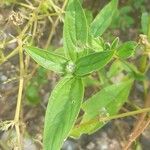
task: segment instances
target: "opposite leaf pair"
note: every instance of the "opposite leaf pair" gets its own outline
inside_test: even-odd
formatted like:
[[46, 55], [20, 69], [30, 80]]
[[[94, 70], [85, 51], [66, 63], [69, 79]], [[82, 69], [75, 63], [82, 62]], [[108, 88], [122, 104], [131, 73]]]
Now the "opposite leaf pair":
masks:
[[[82, 82], [83, 76], [87, 75], [102, 68], [112, 60], [113, 56], [117, 56], [121, 58], [127, 58], [132, 54], [134, 50], [135, 44], [129, 44], [129, 43], [119, 50], [113, 48], [113, 50], [101, 50], [101, 52], [95, 52], [99, 50], [95, 50], [93, 52], [94, 46], [91, 51], [83, 47], [88, 44], [97, 37], [102, 35], [105, 30], [107, 29], [110, 24], [114, 14], [117, 9], [118, 0], [112, 0], [109, 4], [105, 6], [92, 23], [88, 20], [86, 12], [83, 8], [80, 0], [69, 0], [68, 5], [65, 16], [64, 31], [64, 45], [65, 57], [51, 52], [45, 51], [41, 49], [30, 46], [25, 47], [26, 52], [39, 64], [45, 68], [56, 72], [64, 75], [65, 76], [57, 85], [53, 91], [50, 97], [46, 112], [44, 130], [43, 144], [44, 150], [60, 150], [61, 147], [65, 139], [70, 135], [77, 137], [84, 133], [92, 133], [103, 125], [96, 120], [96, 124], [85, 128], [83, 126], [75, 128], [71, 131], [74, 125], [80, 110], [81, 104], [85, 114], [84, 114], [81, 124], [83, 124], [97, 116], [100, 109], [106, 108], [109, 114], [112, 115], [116, 113], [120, 108], [127, 98], [129, 93], [132, 82], [130, 80], [116, 86], [109, 87], [99, 92], [94, 96], [82, 105], [83, 98], [84, 92], [84, 86]], [[124, 51], [131, 49], [130, 54], [124, 56]], [[96, 113], [90, 116], [91, 111], [93, 111]], [[102, 48], [102, 45], [98, 46]], [[130, 47], [127, 45], [133, 45]], [[113, 92], [111, 95], [111, 90]], [[117, 90], [117, 93], [114, 92]]]
[[113, 57], [114, 51], [110, 51], [98, 52], [90, 54], [86, 56], [80, 58], [74, 63], [70, 60], [69, 60], [64, 57], [57, 54], [51, 52], [45, 51], [41, 49], [30, 46], [26, 47], [25, 48], [27, 53], [39, 64], [45, 68], [57, 72], [55, 73], [67, 74], [65, 73], [72, 74], [75, 76], [83, 76], [92, 73], [92, 72], [100, 69], [106, 65]]
[[[116, 114], [126, 100], [128, 96], [132, 84], [132, 80], [128, 80], [124, 82], [117, 85], [112, 85], [105, 88], [94, 95], [90, 98], [82, 105], [83, 98], [84, 92], [84, 86], [81, 77], [69, 74], [68, 74], [59, 82], [53, 91], [50, 97], [46, 112], [45, 120], [44, 133], [44, 140], [43, 138], [44, 146], [44, 150], [59, 150], [63, 143], [63, 142], [69, 135], [76, 138], [77, 137], [84, 133], [88, 133], [89, 134], [94, 132], [104, 125], [106, 123], [101, 123], [98, 119], [91, 123], [87, 123], [89, 122], [103, 113], [107, 113], [110, 115]], [[26, 48], [27, 53], [41, 65], [46, 68], [61, 73], [65, 70], [66, 65], [65, 65], [68, 61], [64, 58], [49, 52], [40, 50], [41, 49], [30, 47]], [[112, 59], [113, 51], [111, 51], [110, 55], [105, 52], [96, 53], [89, 55], [79, 59], [76, 66], [79, 66], [74, 73], [80, 75], [84, 75], [104, 66], [108, 62]], [[71, 131], [75, 122], [81, 107], [81, 104], [84, 112], [85, 112], [82, 120], [81, 125], [77, 126]], [[100, 112], [103, 108], [106, 109], [106, 112]], [[95, 64], [88, 64], [88, 62], [92, 62]], [[57, 63], [56, 60], [57, 58], [59, 58]]]

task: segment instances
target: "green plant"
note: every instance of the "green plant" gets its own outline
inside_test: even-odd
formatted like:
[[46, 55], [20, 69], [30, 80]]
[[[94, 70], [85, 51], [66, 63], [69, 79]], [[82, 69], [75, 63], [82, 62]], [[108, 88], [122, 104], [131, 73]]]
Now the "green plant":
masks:
[[139, 19], [135, 17], [134, 18], [135, 14], [139, 13], [140, 15], [144, 10], [145, 12], [145, 6], [147, 2], [147, 0], [127, 0], [129, 1], [124, 1], [120, 2], [120, 6], [118, 11], [116, 13], [113, 21], [111, 25], [111, 28], [118, 28], [122, 30], [122, 31], [126, 31], [129, 28], [131, 28], [137, 24], [138, 20], [136, 19]]
[[[65, 139], [69, 136], [76, 138], [85, 133], [90, 134], [94, 132], [106, 124], [106, 122], [112, 118], [117, 118], [117, 114], [124, 103], [128, 100], [128, 96], [134, 80], [143, 81], [145, 76], [135, 65], [128, 62], [127, 59], [133, 57], [138, 43], [131, 41], [126, 42], [120, 45], [118, 38], [114, 39], [111, 44], [105, 41], [100, 37], [110, 25], [117, 10], [118, 0], [113, 0], [103, 8], [93, 21], [89, 21], [87, 12], [82, 7], [82, 0], [69, 0], [65, 14], [64, 29], [63, 35], [64, 45], [61, 49], [65, 52], [63, 55], [38, 48], [29, 45], [24, 47], [26, 51], [37, 63], [45, 68], [60, 74], [62, 78], [57, 85], [51, 94], [47, 108], [45, 118], [43, 144], [44, 150], [59, 150], [61, 147]], [[85, 85], [83, 83], [83, 79], [87, 79], [93, 72], [97, 73], [100, 79], [99, 84], [102, 85], [102, 89], [92, 96], [83, 102]], [[124, 71], [125, 73], [118, 83], [114, 82], [113, 76], [114, 77]], [[84, 114], [77, 119], [80, 109], [84, 110]], [[132, 114], [140, 113], [142, 111], [137, 111]], [[127, 113], [125, 116], [132, 115]], [[115, 68], [119, 65], [119, 69]], [[145, 112], [150, 110], [146, 109]]]
[[36, 105], [40, 102], [41, 98], [39, 92], [42, 86], [48, 82], [46, 79], [46, 69], [45, 69], [41, 67], [40, 66], [37, 70], [37, 74], [32, 78], [30, 82], [28, 82], [28, 84], [26, 88], [26, 95], [27, 101], [30, 103], [28, 104]]
[[133, 7], [132, 9], [131, 5], [126, 5], [128, 6], [124, 6], [119, 9], [116, 13], [114, 20], [111, 26], [113, 28], [119, 27], [120, 28], [123, 30], [127, 29], [128, 28], [134, 24], [135, 23], [134, 19], [131, 15], [132, 11], [133, 13]]

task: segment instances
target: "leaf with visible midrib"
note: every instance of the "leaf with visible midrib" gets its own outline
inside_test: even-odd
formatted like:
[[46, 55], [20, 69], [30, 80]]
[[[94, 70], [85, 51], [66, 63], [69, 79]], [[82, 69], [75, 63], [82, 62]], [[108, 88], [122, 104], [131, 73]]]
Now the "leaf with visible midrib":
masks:
[[70, 78], [66, 77], [59, 82], [53, 91], [50, 97], [46, 112], [45, 120], [44, 133], [44, 142], [43, 140], [44, 146], [44, 150], [60, 150], [61, 147], [64, 141], [67, 137], [70, 131], [74, 124], [76, 119], [79, 112], [83, 97], [84, 90], [82, 80], [77, 78]]
[[79, 49], [78, 45], [83, 45], [87, 42], [88, 38], [88, 29], [86, 17], [85, 13], [82, 7], [81, 2], [80, 0], [69, 0], [67, 8], [65, 14], [64, 30], [63, 34], [64, 44], [64, 49], [66, 53], [67, 57], [71, 58], [74, 62], [77, 58], [77, 53], [81, 52], [80, 51], [80, 47]]
[[115, 51], [105, 51], [103, 52], [99, 52], [88, 55], [77, 60], [76, 64], [75, 75], [80, 76], [82, 76], [90, 73], [94, 71], [98, 70], [102, 68], [112, 59], [114, 52]]
[[96, 17], [92, 23], [90, 27], [90, 33], [95, 37], [101, 36], [104, 32], [110, 25], [112, 21], [114, 15], [117, 9], [118, 1], [119, 0], [112, 0], [111, 2], [104, 7]]
[[[101, 114], [103, 116], [101, 117], [106, 117], [107, 115], [111, 116], [116, 114], [120, 109], [127, 99], [133, 82], [132, 80], [128, 80], [118, 84], [112, 85], [109, 86], [104, 88], [100, 91], [98, 92], [86, 101], [83, 103], [82, 108], [84, 112], [83, 118], [81, 122], [81, 127], [79, 124], [79, 127], [74, 127], [71, 133], [71, 136], [75, 137], [73, 138], [77, 138], [82, 134], [91, 134], [96, 131], [100, 128], [104, 126], [107, 123], [99, 122]], [[99, 119], [93, 120], [96, 118], [98, 118], [99, 116]], [[90, 122], [89, 124], [86, 122]]]
[[67, 59], [66, 59], [63, 57], [59, 55], [55, 54], [51, 52], [49, 52], [39, 48], [31, 46], [26, 46], [28, 47], [25, 47], [26, 52], [40, 65], [45, 68], [49, 70], [55, 71], [55, 72], [59, 73], [63, 73], [65, 69], [65, 64], [66, 66]]
[[133, 56], [134, 53], [137, 46], [137, 43], [133, 41], [129, 41], [124, 43], [117, 49], [116, 54], [118, 57], [123, 59], [128, 58], [132, 56]]

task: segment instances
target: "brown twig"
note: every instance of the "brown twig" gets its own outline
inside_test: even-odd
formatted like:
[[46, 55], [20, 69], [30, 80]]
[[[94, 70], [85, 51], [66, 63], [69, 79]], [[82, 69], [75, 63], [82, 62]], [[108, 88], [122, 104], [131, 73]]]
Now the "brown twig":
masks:
[[[129, 137], [129, 139], [127, 143], [125, 145], [123, 149], [124, 150], [128, 150], [131, 146], [133, 142], [137, 139], [146, 128], [149, 124], [150, 122], [150, 118], [147, 119], [146, 116], [147, 116], [147, 112], [143, 113], [139, 116], [138, 123], [137, 121], [136, 125], [133, 130]], [[146, 97], [145, 105], [146, 107], [150, 106], [150, 92], [149, 92]]]
[[128, 142], [123, 149], [124, 150], [128, 150], [131, 146], [132, 144], [141, 134], [148, 126], [150, 123], [150, 118], [145, 121], [143, 122], [140, 121], [141, 124], [137, 124], [139, 125], [137, 126], [135, 131], [134, 132], [130, 134], [130, 137]]

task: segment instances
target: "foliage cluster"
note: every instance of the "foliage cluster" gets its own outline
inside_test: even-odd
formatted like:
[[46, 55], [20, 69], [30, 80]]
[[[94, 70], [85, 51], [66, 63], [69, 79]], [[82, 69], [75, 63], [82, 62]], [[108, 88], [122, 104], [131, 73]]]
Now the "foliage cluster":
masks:
[[[26, 52], [39, 64], [45, 68], [61, 74], [63, 77], [51, 94], [47, 108], [45, 119], [43, 146], [45, 150], [59, 150], [61, 147], [64, 140], [69, 136], [76, 138], [85, 133], [90, 134], [96, 131], [103, 126], [107, 122], [101, 122], [101, 119], [115, 115], [126, 101], [128, 98], [129, 93], [134, 80], [143, 80], [147, 77], [143, 76], [147, 69], [142, 72], [132, 64], [127, 61], [131, 56], [131, 58], [135, 55], [135, 51], [138, 45], [136, 42], [130, 41], [120, 44], [118, 38], [114, 39], [111, 44], [104, 41], [101, 36], [110, 25], [117, 11], [118, 0], [113, 0], [104, 7], [93, 20], [91, 18], [88, 12], [82, 8], [82, 1], [78, 0], [69, 0], [65, 14], [65, 18], [63, 32], [63, 40], [64, 44], [63, 48], [64, 54], [60, 55], [54, 52], [50, 52], [31, 46], [25, 46]], [[87, 78], [94, 72], [100, 73], [100, 79], [103, 72], [105, 80], [103, 84], [103, 88], [83, 103], [84, 89], [83, 78]], [[110, 83], [111, 78], [124, 71], [125, 73], [119, 83]], [[74, 126], [77, 117], [81, 108], [85, 113], [80, 117], [80, 121]], [[110, 66], [108, 70], [106, 67]]]
[[[19, 87], [16, 111], [14, 120], [9, 122], [4, 122], [2, 129], [5, 130], [10, 127], [15, 126], [18, 139], [18, 146], [21, 150], [20, 125], [20, 115], [23, 86], [26, 85], [25, 90], [25, 96], [29, 104], [36, 105], [40, 103], [40, 88], [49, 81], [46, 80], [47, 69], [60, 75], [60, 80], [50, 95], [49, 101], [47, 106], [45, 118], [43, 140], [43, 146], [44, 150], [60, 150], [67, 137], [78, 138], [83, 134], [92, 134], [105, 125], [109, 120], [137, 114], [150, 111], [150, 108], [144, 108], [134, 107], [135, 111], [117, 115], [124, 104], [129, 102], [129, 95], [132, 88], [135, 84], [137, 82], [142, 85], [144, 96], [146, 97], [148, 92], [149, 84], [148, 72], [149, 68], [150, 38], [150, 15], [146, 12], [143, 13], [141, 19], [141, 31], [143, 35], [140, 35], [140, 39], [138, 42], [130, 41], [122, 42], [117, 36], [110, 42], [104, 40], [103, 35], [108, 28], [120, 28], [125, 31], [129, 27], [134, 24], [134, 20], [130, 15], [133, 7], [137, 9], [141, 8], [141, 4], [143, 7], [143, 0], [138, 1], [134, 1], [133, 6], [127, 5], [118, 10], [118, 0], [112, 0], [102, 8], [94, 18], [92, 12], [84, 8], [82, 4], [84, 0], [66, 0], [63, 2], [58, 0], [54, 2], [49, 0], [39, 2], [39, 7], [35, 1], [35, 6], [26, 4], [15, 0], [7, 0], [2, 3], [8, 6], [15, 3], [23, 7], [27, 8], [32, 12], [30, 16], [21, 16], [17, 13], [14, 13], [11, 17], [14, 21], [13, 23], [18, 26], [17, 31], [19, 35], [8, 42], [5, 38], [0, 44], [2, 50], [6, 44], [16, 42], [18, 44], [14, 51], [6, 56], [1, 49], [0, 53], [0, 63], [3, 63], [13, 56], [19, 53], [20, 68]], [[64, 22], [63, 31], [63, 47], [56, 49], [50, 48], [50, 44], [57, 25], [60, 20]], [[45, 30], [38, 32], [38, 29], [45, 25], [44, 19], [45, 15], [49, 19], [52, 29], [44, 46], [37, 46], [37, 44], [40, 39], [38, 36], [42, 34]], [[38, 68], [37, 73], [30, 81], [25, 82], [30, 60], [29, 56], [37, 62], [41, 67]], [[90, 85], [94, 86], [98, 89], [91, 97], [87, 98], [85, 96], [85, 88]], [[19, 28], [23, 24], [22, 19], [27, 19], [25, 28]], [[29, 76], [30, 78], [34, 73], [34, 69]], [[59, 4], [62, 4], [62, 9], [60, 9]], [[63, 10], [67, 4], [66, 11]], [[79, 113], [82, 111], [82, 115]], [[23, 51], [25, 51], [25, 56]], [[139, 58], [137, 63], [137, 58]]]

